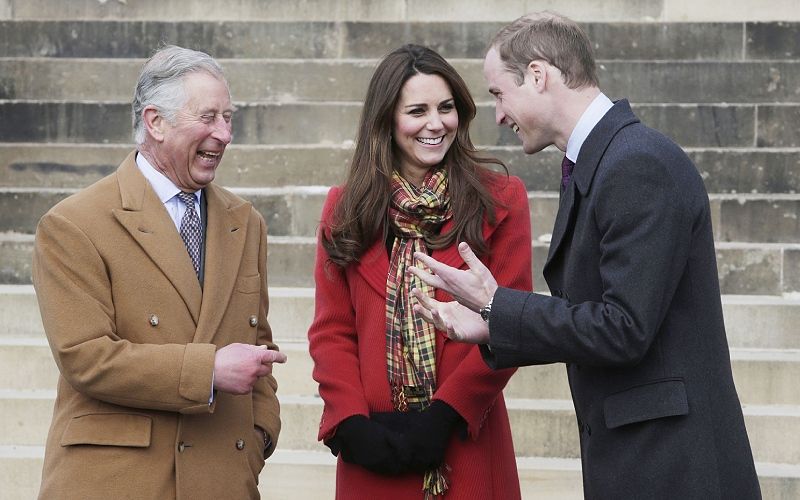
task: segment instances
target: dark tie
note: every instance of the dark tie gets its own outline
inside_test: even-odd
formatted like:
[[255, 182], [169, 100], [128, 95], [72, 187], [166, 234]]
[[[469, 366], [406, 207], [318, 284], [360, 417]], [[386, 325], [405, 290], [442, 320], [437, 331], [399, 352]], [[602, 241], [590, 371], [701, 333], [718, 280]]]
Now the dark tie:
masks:
[[200, 220], [195, 208], [195, 193], [180, 192], [177, 196], [185, 205], [186, 209], [181, 222], [180, 233], [192, 261], [193, 267], [199, 279], [200, 265], [200, 250], [202, 242], [202, 230]]
[[570, 160], [565, 155], [562, 161], [561, 167], [562, 173], [562, 178], [561, 182], [562, 190], [566, 189], [572, 174], [575, 163]]

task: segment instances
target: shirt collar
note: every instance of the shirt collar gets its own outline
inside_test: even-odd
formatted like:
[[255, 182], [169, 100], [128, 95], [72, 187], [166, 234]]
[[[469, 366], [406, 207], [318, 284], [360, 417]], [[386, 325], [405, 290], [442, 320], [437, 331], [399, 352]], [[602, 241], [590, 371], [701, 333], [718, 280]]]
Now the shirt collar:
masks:
[[582, 146], [589, 134], [606, 113], [610, 109], [613, 107], [613, 102], [605, 95], [601, 91], [593, 100], [581, 116], [570, 136], [567, 145], [566, 155], [572, 162], [577, 162], [579, 152]]
[[[136, 161], [137, 166], [153, 188], [161, 202], [165, 203], [177, 195], [181, 190], [167, 177], [152, 166], [142, 153], [137, 152]], [[199, 203], [202, 191], [202, 189], [194, 192], [197, 202]]]

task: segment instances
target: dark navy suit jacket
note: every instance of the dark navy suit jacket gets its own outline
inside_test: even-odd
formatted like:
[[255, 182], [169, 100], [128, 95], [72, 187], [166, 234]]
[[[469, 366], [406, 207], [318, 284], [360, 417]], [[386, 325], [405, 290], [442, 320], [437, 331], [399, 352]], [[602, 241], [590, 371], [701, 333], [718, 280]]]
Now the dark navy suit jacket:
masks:
[[613, 106], [590, 133], [580, 151], [573, 176], [561, 198], [544, 273], [552, 296], [500, 288], [495, 295], [490, 319], [491, 349], [481, 348], [487, 363], [496, 368], [565, 361], [579, 428], [585, 497], [591, 499], [643, 498], [698, 499], [760, 498], [760, 491], [740, 404], [733, 382], [722, 311], [708, 196], [700, 175], [685, 153], [664, 135], [641, 124], [624, 99]]

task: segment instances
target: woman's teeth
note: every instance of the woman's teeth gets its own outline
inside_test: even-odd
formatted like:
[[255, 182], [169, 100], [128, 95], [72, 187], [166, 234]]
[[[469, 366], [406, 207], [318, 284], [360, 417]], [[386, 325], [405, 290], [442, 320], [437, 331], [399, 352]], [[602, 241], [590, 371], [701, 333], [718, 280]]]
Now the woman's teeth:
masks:
[[418, 137], [416, 140], [423, 144], [430, 145], [436, 145], [440, 144], [443, 140], [445, 136], [441, 136], [437, 138], [428, 138]]
[[515, 124], [511, 126], [512, 130], [516, 135], [519, 131], [519, 129], [518, 125]]

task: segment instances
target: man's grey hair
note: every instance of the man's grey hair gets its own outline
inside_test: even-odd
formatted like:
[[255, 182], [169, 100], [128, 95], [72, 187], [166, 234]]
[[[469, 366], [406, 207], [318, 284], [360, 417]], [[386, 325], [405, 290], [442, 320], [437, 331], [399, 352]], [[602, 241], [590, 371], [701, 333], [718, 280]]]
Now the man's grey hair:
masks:
[[144, 108], [151, 105], [156, 107], [159, 113], [170, 123], [174, 123], [177, 112], [185, 103], [186, 95], [182, 79], [190, 73], [203, 71], [219, 79], [227, 84], [222, 67], [210, 56], [205, 53], [172, 45], [167, 45], [160, 49], [144, 64], [135, 89], [132, 105], [134, 139], [137, 145], [143, 144], [146, 137], [146, 131], [142, 118]]

